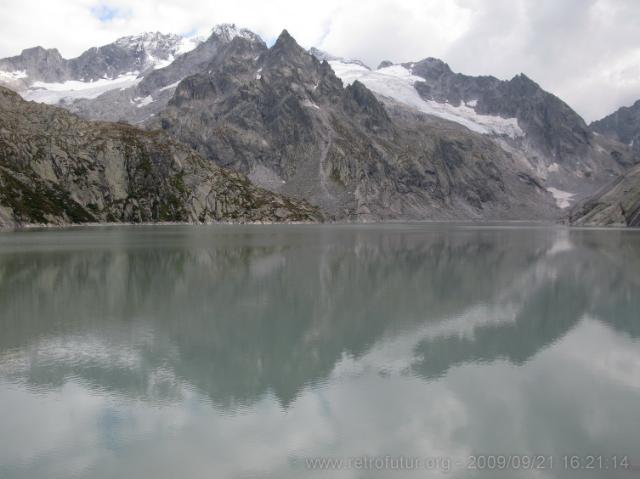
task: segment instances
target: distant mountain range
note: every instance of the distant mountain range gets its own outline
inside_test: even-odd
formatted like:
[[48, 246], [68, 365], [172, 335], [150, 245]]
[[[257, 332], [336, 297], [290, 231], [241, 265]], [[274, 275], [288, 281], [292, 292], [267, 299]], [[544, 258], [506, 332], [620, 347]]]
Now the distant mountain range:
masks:
[[[572, 220], [582, 224], [636, 224], [640, 198], [627, 196], [628, 184], [636, 184], [635, 164], [640, 160], [640, 102], [590, 125], [560, 99], [547, 92], [522, 73], [507, 82], [493, 77], [475, 77], [453, 72], [445, 62], [432, 58], [401, 64], [385, 61], [375, 70], [357, 60], [341, 58], [314, 48], [305, 51], [285, 30], [271, 48], [255, 33], [226, 24], [215, 27], [208, 39], [189, 39], [155, 32], [121, 39], [109, 45], [88, 50], [76, 59], [64, 60], [56, 49], [31, 48], [14, 57], [0, 60], [0, 83], [16, 91], [25, 99], [62, 107], [86, 120], [130, 123], [132, 135], [142, 138], [154, 133], [209, 163], [248, 177], [256, 191], [270, 190], [278, 198], [291, 198], [291, 211], [298, 207], [305, 211], [282, 217], [319, 218], [319, 213], [301, 201], [316, 205], [328, 219], [356, 221], [450, 219]], [[28, 142], [39, 124], [41, 137], [55, 142], [64, 132], [45, 122], [32, 120], [28, 131], [10, 130]], [[54, 151], [26, 147], [21, 162], [12, 164], [12, 171], [19, 175], [19, 164], [37, 164], [40, 154], [55, 165]], [[82, 205], [75, 183], [52, 166], [51, 181], [58, 182], [70, 199]], [[126, 127], [74, 120], [69, 123], [80, 130], [117, 131]], [[32, 107], [11, 99], [26, 115], [60, 116], [53, 107]], [[119, 221], [162, 220], [160, 216], [114, 214]], [[4, 215], [20, 223], [36, 220], [20, 217], [4, 199]], [[588, 205], [607, 200], [614, 203], [584, 217]], [[91, 153], [93, 145], [80, 144], [72, 163]], [[216, 220], [222, 216], [187, 214], [183, 221]], [[13, 157], [0, 151], [0, 168]], [[81, 221], [62, 215], [59, 222]], [[93, 215], [94, 221], [104, 221], [107, 216]], [[624, 215], [617, 206], [624, 204]]]

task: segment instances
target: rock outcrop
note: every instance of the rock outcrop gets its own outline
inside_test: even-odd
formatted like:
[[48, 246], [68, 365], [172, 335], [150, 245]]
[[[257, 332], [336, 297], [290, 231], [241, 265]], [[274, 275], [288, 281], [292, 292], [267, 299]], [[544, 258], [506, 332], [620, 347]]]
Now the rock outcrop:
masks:
[[594, 122], [590, 124], [590, 128], [594, 131], [602, 135], [613, 139], [619, 141], [632, 147], [636, 154], [640, 155], [640, 99], [631, 106], [622, 108], [600, 120]]
[[586, 201], [573, 208], [569, 216], [569, 222], [574, 225], [585, 226], [617, 226], [640, 227], [640, 164], [630, 169], [627, 173]]
[[315, 221], [322, 219], [320, 213], [311, 206], [256, 187], [242, 174], [225, 170], [206, 160], [187, 147], [169, 138], [162, 132], [144, 131], [126, 124], [85, 121], [60, 108], [24, 101], [13, 91], [0, 87], [0, 226], [12, 226], [30, 224], [61, 224], [103, 222], [203, 222], [230, 221], [236, 222]]

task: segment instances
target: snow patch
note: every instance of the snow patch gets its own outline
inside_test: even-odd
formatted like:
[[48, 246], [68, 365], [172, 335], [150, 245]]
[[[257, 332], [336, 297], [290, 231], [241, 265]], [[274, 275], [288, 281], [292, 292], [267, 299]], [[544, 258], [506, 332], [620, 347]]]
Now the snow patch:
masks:
[[15, 71], [9, 72], [0, 70], [0, 81], [13, 81], [21, 79], [27, 78], [28, 76], [25, 70]]
[[414, 84], [423, 80], [422, 78], [415, 76], [406, 68], [400, 65], [395, 65], [372, 71], [358, 64], [349, 64], [339, 61], [329, 61], [330, 64], [338, 77], [346, 84], [350, 84], [357, 80], [361, 82], [371, 90], [381, 95], [405, 104], [425, 113], [458, 123], [478, 133], [505, 136], [513, 138], [524, 136], [524, 133], [519, 126], [516, 118], [505, 118], [494, 116], [477, 114], [474, 109], [466, 105], [462, 105], [457, 107], [447, 103], [439, 103], [435, 101], [423, 100], [415, 89]]
[[466, 104], [466, 105], [472, 108], [475, 108], [477, 106], [478, 100], [474, 99], [464, 103]]
[[174, 59], [175, 59], [173, 55], [170, 55], [165, 59], [156, 58], [150, 55], [149, 54], [148, 60], [154, 70], [164, 68], [173, 63]]
[[179, 80], [169, 85], [163, 87], [158, 90], [159, 91], [163, 91], [171, 89], [177, 87], [181, 80]]
[[571, 200], [575, 195], [572, 193], [563, 191], [552, 187], [548, 187], [547, 189], [553, 196], [555, 200], [558, 207], [562, 209], [568, 208], [571, 204]]
[[197, 37], [185, 38], [183, 37], [176, 49], [176, 55], [180, 55], [186, 53], [195, 49], [199, 44], [203, 42], [203, 40], [201, 37]]
[[148, 96], [144, 97], [137, 97], [132, 100], [132, 103], [136, 105], [137, 109], [142, 107], [150, 104], [154, 101], [151, 95]]
[[307, 99], [302, 102], [303, 106], [311, 108], [314, 108], [319, 110], [320, 108], [319, 106], [310, 100], [308, 99]]
[[239, 37], [244, 38], [250, 40], [254, 40], [256, 37], [254, 33], [244, 28], [240, 28], [233, 24], [219, 24], [212, 29], [212, 33], [217, 35], [223, 38], [228, 41], [234, 40], [232, 38]]
[[57, 83], [36, 82], [27, 90], [22, 92], [22, 96], [27, 100], [50, 104], [56, 104], [63, 100], [88, 99], [94, 99], [106, 92], [116, 89], [126, 89], [139, 83], [142, 79], [137, 72], [129, 72], [112, 79], [106, 78], [88, 82], [73, 80]]

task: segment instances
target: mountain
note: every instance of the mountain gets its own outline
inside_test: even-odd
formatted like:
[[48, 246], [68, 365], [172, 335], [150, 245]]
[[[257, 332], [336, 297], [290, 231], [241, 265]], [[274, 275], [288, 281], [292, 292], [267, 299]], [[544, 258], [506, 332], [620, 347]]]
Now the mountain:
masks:
[[148, 127], [162, 129], [193, 147], [204, 156], [221, 165], [247, 174], [252, 181], [274, 191], [309, 200], [337, 218], [351, 220], [489, 218], [549, 218], [559, 214], [550, 195], [529, 171], [489, 138], [452, 123], [407, 109], [388, 108], [359, 81], [345, 87], [326, 61], [321, 62], [302, 48], [285, 30], [271, 48], [238, 36], [224, 46], [203, 71], [180, 82], [167, 108], [149, 121]]
[[565, 207], [569, 200], [580, 200], [619, 175], [637, 160], [626, 145], [593, 134], [579, 115], [557, 97], [543, 90], [540, 86], [522, 73], [507, 81], [488, 76], [473, 77], [453, 72], [447, 64], [438, 59], [428, 58], [417, 62], [398, 64], [385, 61], [374, 71], [353, 63], [335, 59], [329, 62], [340, 78], [347, 84], [357, 80], [379, 95], [414, 109], [460, 124], [473, 131], [490, 137], [522, 163], [528, 165], [536, 177], [557, 199], [559, 206]]
[[[187, 39], [180, 36], [155, 32], [121, 38], [111, 44], [87, 50], [78, 57], [69, 60], [62, 58], [58, 50], [39, 47], [24, 50], [20, 55], [0, 60], [0, 84], [19, 92], [24, 99], [50, 104], [59, 105], [91, 119], [118, 120], [127, 117], [129, 113], [121, 105], [112, 104], [111, 109], [120, 113], [111, 116], [83, 112], [78, 103], [83, 104], [110, 92], [130, 90], [156, 69], [172, 64], [175, 58], [194, 49], [200, 43], [200, 39]], [[127, 97], [127, 105], [133, 110], [147, 102], [143, 97]], [[95, 110], [99, 110], [99, 102]]]
[[[73, 81], [83, 83], [89, 88], [91, 83], [107, 80], [114, 80], [123, 75], [130, 75], [170, 64], [176, 56], [193, 49], [198, 41], [186, 39], [178, 35], [166, 34], [155, 32], [120, 38], [111, 44], [87, 50], [78, 57], [71, 59], [64, 59], [57, 49], [45, 49], [41, 46], [23, 50], [20, 55], [0, 60], [0, 68], [4, 73], [4, 79], [11, 77], [22, 80], [27, 98], [49, 103], [57, 102], [63, 95], [45, 97], [43, 91], [62, 92], [65, 82]], [[73, 83], [66, 86], [80, 88]]]
[[91, 49], [76, 59], [64, 60], [56, 50], [29, 49], [17, 57], [0, 60], [0, 81], [29, 99], [56, 104], [86, 119], [125, 122], [165, 133], [197, 150], [205, 159], [247, 175], [257, 186], [314, 203], [336, 219], [367, 221], [399, 219], [556, 219], [625, 172], [640, 156], [621, 135], [594, 133], [569, 106], [522, 74], [509, 80], [455, 74], [447, 64], [434, 58], [399, 65], [385, 60], [375, 71], [360, 61], [338, 57], [314, 48], [306, 51], [285, 31], [270, 49], [258, 35], [230, 24], [217, 25], [204, 42], [158, 33], [127, 37], [103, 47]]
[[0, 226], [12, 226], [26, 224], [60, 224], [98, 222], [145, 222], [168, 221], [194, 222], [233, 221], [308, 221], [322, 219], [317, 210], [303, 202], [295, 201], [256, 187], [241, 174], [224, 170], [205, 160], [187, 147], [176, 142], [160, 132], [147, 132], [125, 124], [89, 122], [59, 108], [25, 101], [11, 91], [0, 86]]
[[619, 226], [640, 227], [640, 164], [630, 169], [627, 173], [586, 201], [574, 207], [571, 211], [569, 217], [569, 222], [574, 225], [585, 226]]
[[614, 139], [630, 146], [636, 153], [640, 154], [640, 99], [629, 107], [622, 107], [615, 112], [601, 119], [590, 124], [590, 128], [594, 131], [602, 135]]
[[152, 69], [140, 75], [135, 83], [124, 88], [114, 88], [95, 98], [81, 98], [63, 106], [85, 118], [112, 121], [125, 120], [130, 123], [139, 124], [163, 110], [172, 97], [179, 82], [188, 76], [196, 74], [206, 69], [206, 65], [216, 57], [220, 48], [228, 43], [234, 38], [239, 37], [264, 46], [263, 40], [251, 31], [239, 28], [231, 24], [221, 24], [213, 28], [209, 37], [204, 41], [198, 44], [194, 49], [176, 57], [174, 61], [164, 67]]

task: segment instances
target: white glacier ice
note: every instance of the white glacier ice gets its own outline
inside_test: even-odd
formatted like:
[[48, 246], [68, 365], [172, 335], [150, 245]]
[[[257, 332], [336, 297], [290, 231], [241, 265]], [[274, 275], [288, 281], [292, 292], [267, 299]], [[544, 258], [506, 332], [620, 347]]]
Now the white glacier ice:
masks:
[[346, 84], [352, 84], [356, 79], [376, 93], [412, 107], [422, 112], [458, 123], [478, 133], [506, 136], [513, 138], [524, 136], [524, 133], [519, 126], [516, 118], [503, 118], [498, 116], [482, 115], [476, 113], [471, 102], [467, 105], [454, 106], [450, 104], [427, 100], [421, 98], [414, 86], [415, 82], [424, 81], [419, 77], [414, 75], [407, 69], [399, 64], [372, 71], [357, 64], [338, 61], [329, 61], [330, 64], [338, 77]]
[[20, 94], [27, 100], [50, 104], [56, 104], [63, 100], [86, 99], [92, 99], [97, 97], [108, 91], [116, 89], [124, 89], [135, 85], [142, 80], [138, 72], [129, 72], [112, 79], [105, 78], [88, 82], [73, 80], [57, 83], [35, 82], [29, 88]]

